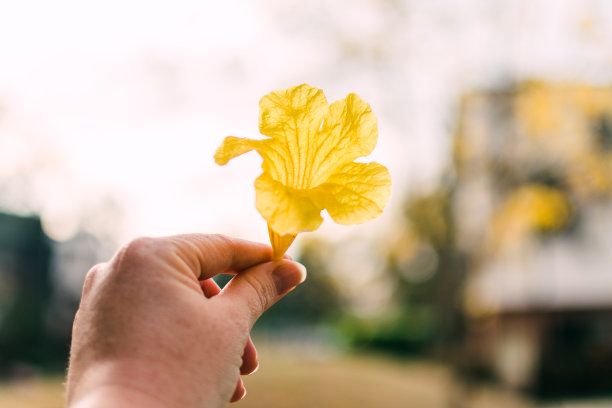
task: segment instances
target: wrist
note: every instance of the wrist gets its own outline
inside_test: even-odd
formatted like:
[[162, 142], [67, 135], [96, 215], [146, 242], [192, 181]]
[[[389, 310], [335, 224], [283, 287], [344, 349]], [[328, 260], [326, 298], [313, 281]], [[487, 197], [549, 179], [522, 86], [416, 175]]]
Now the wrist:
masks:
[[143, 390], [117, 385], [102, 385], [90, 390], [68, 403], [67, 408], [102, 408], [113, 407], [118, 408], [139, 407], [162, 408], [169, 407], [164, 402], [147, 393]]
[[139, 364], [129, 362], [100, 362], [88, 364], [86, 369], [80, 370], [72, 367], [69, 371], [67, 386], [67, 408], [136, 407], [166, 408], [173, 406], [163, 398], [163, 394], [158, 393], [161, 378], [151, 375], [151, 371], [145, 374]]

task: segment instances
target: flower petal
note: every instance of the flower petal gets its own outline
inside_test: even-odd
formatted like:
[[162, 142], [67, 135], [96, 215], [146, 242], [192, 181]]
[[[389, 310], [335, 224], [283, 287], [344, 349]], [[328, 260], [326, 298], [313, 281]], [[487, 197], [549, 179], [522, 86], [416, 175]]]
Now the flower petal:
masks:
[[260, 141], [244, 138], [240, 138], [232, 136], [228, 136], [223, 141], [221, 145], [215, 153], [214, 158], [216, 163], [220, 165], [225, 165], [230, 160], [254, 149], [258, 147]]
[[[284, 90], [275, 91], [263, 97], [260, 102], [260, 133], [273, 138], [264, 142], [272, 144], [281, 145], [286, 154], [276, 157], [276, 167], [282, 167], [286, 170], [273, 178], [292, 188], [309, 189], [321, 184], [339, 168], [357, 158], [371, 153], [377, 142], [377, 121], [368, 104], [363, 101], [355, 94], [350, 94], [345, 98], [328, 106], [324, 94], [318, 89], [305, 84]], [[262, 154], [266, 146], [258, 151]]]
[[329, 113], [320, 132], [321, 134], [311, 148], [314, 153], [311, 159], [308, 177], [308, 183], [310, 188], [320, 185], [340, 167], [360, 157], [369, 155], [375, 147], [378, 135], [376, 118], [368, 104], [362, 100], [355, 94], [349, 94], [346, 98], [332, 103], [329, 108]]
[[273, 179], [265, 172], [255, 180], [256, 200], [256, 208], [268, 222], [269, 227], [278, 234], [283, 235], [316, 230], [322, 222], [321, 212], [322, 208], [317, 206], [315, 202], [308, 196], [307, 192], [298, 190], [285, 186], [281, 183]]
[[229, 136], [223, 140], [221, 145], [217, 150], [214, 156], [216, 163], [220, 165], [225, 165], [229, 160], [255, 149], [261, 155], [263, 160], [262, 165], [263, 170], [267, 173], [274, 179], [281, 182], [285, 181], [285, 176], [288, 172], [284, 158], [288, 153], [285, 145], [274, 139], [269, 139], [259, 140]]
[[310, 165], [312, 150], [317, 138], [317, 134], [328, 110], [327, 101], [322, 91], [305, 84], [283, 90], [277, 90], [263, 97], [260, 101], [260, 110], [259, 123], [260, 133], [283, 143], [286, 147], [288, 155], [283, 158], [285, 162], [284, 166], [287, 170], [285, 179], [279, 181], [292, 188], [307, 188], [305, 174]]
[[314, 199], [319, 206], [325, 208], [335, 222], [344, 225], [362, 223], [377, 217], [382, 213], [390, 195], [391, 184], [390, 175], [387, 168], [375, 162], [368, 163], [350, 163], [341, 167], [323, 184], [312, 190]]

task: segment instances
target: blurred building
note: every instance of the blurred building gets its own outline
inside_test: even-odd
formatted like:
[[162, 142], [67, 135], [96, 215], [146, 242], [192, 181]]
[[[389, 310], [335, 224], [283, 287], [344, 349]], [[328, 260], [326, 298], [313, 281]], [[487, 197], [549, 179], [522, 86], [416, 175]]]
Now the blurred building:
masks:
[[67, 359], [73, 318], [77, 308], [83, 280], [88, 269], [99, 260], [100, 241], [88, 234], [80, 233], [67, 242], [55, 242], [48, 238], [42, 229], [40, 219], [34, 216], [26, 217], [0, 213], [0, 375], [28, 374], [36, 369], [57, 369], [64, 370]]
[[577, 84], [555, 84], [531, 81], [497, 92], [477, 92], [464, 96], [460, 108], [454, 148], [456, 179], [453, 204], [458, 247], [470, 256], [470, 270], [465, 287], [464, 307], [467, 312], [465, 362], [470, 368], [492, 372], [506, 384], [518, 388], [529, 388], [541, 394], [608, 392], [612, 390], [606, 380], [612, 377], [612, 180], [612, 88]]
[[42, 230], [40, 220], [34, 217], [22, 217], [0, 213], [0, 368], [5, 369], [14, 361], [29, 363], [41, 361], [46, 351], [45, 310], [51, 297], [50, 262], [50, 242]]

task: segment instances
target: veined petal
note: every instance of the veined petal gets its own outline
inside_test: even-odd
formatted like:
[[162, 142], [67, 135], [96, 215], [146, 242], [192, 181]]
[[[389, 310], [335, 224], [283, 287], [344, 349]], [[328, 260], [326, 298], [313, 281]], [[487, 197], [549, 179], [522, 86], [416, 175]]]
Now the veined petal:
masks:
[[256, 200], [256, 208], [268, 222], [269, 227], [278, 234], [283, 235], [315, 230], [319, 227], [323, 220], [320, 213], [322, 208], [317, 206], [307, 193], [288, 187], [273, 179], [265, 173], [264, 173], [255, 180]]
[[362, 100], [355, 94], [349, 94], [346, 98], [332, 103], [329, 108], [329, 113], [326, 117], [318, 138], [311, 148], [313, 153], [307, 178], [309, 188], [316, 187], [324, 182], [342, 166], [360, 157], [369, 155], [375, 147], [378, 135], [376, 118], [369, 105]]
[[318, 132], [329, 108], [323, 91], [305, 84], [284, 90], [277, 90], [263, 97], [260, 102], [259, 128], [261, 134], [268, 136], [284, 144], [288, 153], [283, 159], [288, 170], [285, 179], [281, 180], [286, 186], [303, 189], [307, 188], [305, 176], [312, 160], [313, 148], [316, 142]]
[[214, 156], [216, 163], [220, 165], [225, 165], [229, 160], [255, 149], [261, 156], [263, 160], [262, 165], [264, 172], [269, 174], [273, 179], [278, 181], [283, 182], [286, 174], [291, 174], [291, 169], [287, 167], [284, 157], [286, 157], [288, 153], [286, 146], [275, 139], [269, 139], [259, 140], [229, 136], [223, 140], [221, 145], [217, 150]]
[[286, 143], [275, 139], [268, 138], [260, 141], [261, 142], [257, 149], [257, 151], [263, 159], [262, 166], [263, 171], [273, 178], [273, 179], [286, 185], [288, 185], [288, 181], [295, 177], [296, 171], [290, 160], [286, 160], [290, 155], [290, 150]]
[[325, 208], [335, 222], [345, 225], [366, 222], [380, 215], [387, 202], [390, 195], [391, 184], [390, 175], [387, 168], [375, 162], [368, 163], [350, 163], [341, 167], [324, 183], [312, 190], [314, 199], [318, 205]]
[[225, 165], [230, 160], [245, 153], [257, 148], [261, 141], [251, 139], [234, 137], [235, 136], [228, 136], [223, 141], [215, 153], [214, 158], [216, 163], [220, 165]]

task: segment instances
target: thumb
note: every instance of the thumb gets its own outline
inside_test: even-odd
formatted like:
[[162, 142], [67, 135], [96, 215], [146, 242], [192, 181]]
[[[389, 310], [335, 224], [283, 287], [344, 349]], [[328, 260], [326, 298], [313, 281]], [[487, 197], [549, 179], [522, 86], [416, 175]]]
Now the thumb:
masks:
[[306, 279], [306, 269], [302, 264], [287, 260], [280, 261], [261, 263], [237, 274], [223, 290], [220, 297], [231, 303], [234, 308], [238, 307], [240, 313], [244, 313], [249, 317], [251, 326], [268, 308]]

